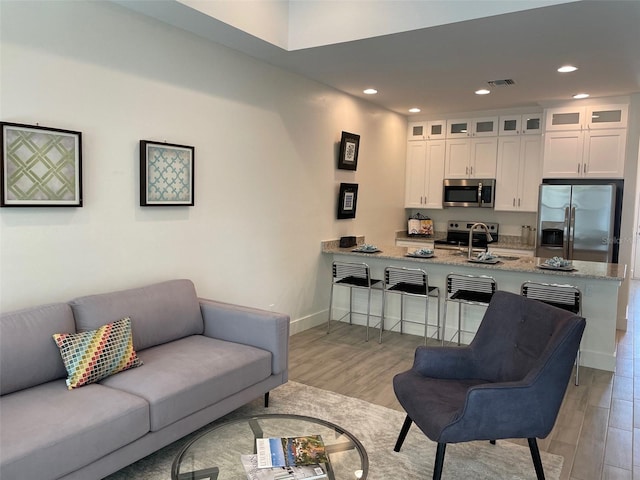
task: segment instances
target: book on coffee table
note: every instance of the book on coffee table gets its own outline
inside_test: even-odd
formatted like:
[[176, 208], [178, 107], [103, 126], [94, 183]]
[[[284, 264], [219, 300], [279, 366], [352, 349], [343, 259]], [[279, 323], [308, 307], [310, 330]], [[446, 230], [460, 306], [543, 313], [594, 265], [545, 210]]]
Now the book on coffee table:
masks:
[[258, 468], [258, 464], [257, 455], [241, 455], [241, 461], [245, 471], [248, 480], [310, 480], [327, 478], [327, 474], [321, 465], [296, 466], [284, 467]]
[[263, 468], [297, 466], [314, 465], [328, 462], [325, 446], [320, 435], [310, 435], [306, 436], [279, 438], [260, 438], [256, 439], [256, 448], [258, 460], [258, 468]]

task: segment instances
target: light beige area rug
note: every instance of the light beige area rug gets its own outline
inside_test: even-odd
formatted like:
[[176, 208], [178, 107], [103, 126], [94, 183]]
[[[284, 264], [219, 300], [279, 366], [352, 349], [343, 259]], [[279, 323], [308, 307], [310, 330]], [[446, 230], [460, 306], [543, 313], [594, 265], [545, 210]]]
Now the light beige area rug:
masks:
[[[315, 417], [337, 424], [357, 437], [365, 447], [369, 460], [369, 480], [424, 480], [432, 478], [436, 444], [427, 439], [416, 426], [412, 426], [400, 452], [394, 452], [393, 448], [404, 419], [404, 413], [364, 401], [294, 382], [290, 382], [272, 391], [270, 395], [270, 407], [264, 409], [261, 397], [215, 422], [214, 424], [237, 417], [268, 413], [288, 413]], [[487, 442], [475, 442], [447, 445], [442, 480], [535, 480], [536, 476], [528, 448], [506, 441], [498, 441], [495, 446]], [[110, 476], [109, 480], [139, 479], [144, 480], [157, 480], [170, 479], [171, 464], [176, 454], [191, 435]], [[550, 480], [559, 480], [563, 462], [563, 457], [541, 451], [546, 478]]]

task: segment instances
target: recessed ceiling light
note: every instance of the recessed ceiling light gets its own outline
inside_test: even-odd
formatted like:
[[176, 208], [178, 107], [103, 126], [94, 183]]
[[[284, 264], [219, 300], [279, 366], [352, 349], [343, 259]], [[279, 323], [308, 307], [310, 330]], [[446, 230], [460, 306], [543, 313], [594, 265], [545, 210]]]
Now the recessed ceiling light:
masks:
[[420, 108], [414, 107], [415, 108], [411, 108], [410, 107], [409, 112], [414, 113], [418, 113], [422, 110]]
[[376, 89], [370, 88], [366, 89], [362, 92], [368, 95], [378, 94], [376, 93], [378, 93]]
[[486, 89], [480, 89], [476, 91], [475, 90], [475, 94], [479, 95], [483, 95], [490, 94], [490, 90]]
[[561, 73], [568, 73], [576, 71], [578, 68], [574, 66], [570, 65], [565, 65], [558, 68], [557, 71]]
[[579, 93], [579, 94], [572, 95], [574, 99], [583, 99], [589, 97], [589, 94], [587, 93]]

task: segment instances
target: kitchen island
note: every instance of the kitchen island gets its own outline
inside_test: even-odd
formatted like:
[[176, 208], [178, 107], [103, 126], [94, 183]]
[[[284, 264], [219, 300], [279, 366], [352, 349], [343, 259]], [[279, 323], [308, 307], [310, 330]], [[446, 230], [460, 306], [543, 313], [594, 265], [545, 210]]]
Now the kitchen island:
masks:
[[[382, 279], [385, 266], [395, 266], [424, 269], [428, 273], [429, 285], [439, 287], [441, 294], [441, 312], [444, 312], [444, 298], [446, 294], [446, 276], [450, 273], [492, 276], [496, 281], [499, 289], [520, 294], [520, 285], [526, 281], [549, 283], [570, 284], [580, 288], [583, 298], [582, 315], [588, 320], [581, 346], [581, 365], [613, 372], [616, 362], [616, 325], [618, 315], [626, 316], [626, 305], [620, 305], [618, 292], [626, 274], [626, 265], [581, 261], [573, 261], [574, 271], [545, 270], [539, 267], [546, 259], [527, 256], [519, 257], [515, 256], [501, 257], [499, 263], [493, 264], [469, 263], [467, 253], [454, 250], [436, 249], [433, 258], [418, 258], [406, 256], [416, 248], [386, 245], [378, 246], [381, 251], [376, 253], [364, 253], [352, 252], [353, 248], [339, 248], [337, 240], [322, 242], [322, 252], [332, 261], [364, 262], [370, 266], [372, 278]], [[463, 329], [474, 333], [485, 311], [483, 307], [462, 305]], [[447, 318], [444, 335], [447, 340], [454, 336], [459, 304], [450, 301], [448, 307]], [[333, 318], [339, 318], [349, 309], [348, 289], [336, 289], [342, 292], [336, 292]], [[424, 318], [424, 302], [417, 299], [408, 299], [405, 308], [405, 317], [417, 320]], [[394, 294], [387, 306], [385, 329], [396, 323], [399, 315], [399, 302]], [[360, 312], [366, 311], [366, 294], [357, 291], [354, 295], [354, 310]], [[372, 315], [380, 315], [381, 295], [372, 295]], [[407, 324], [406, 333], [419, 335], [423, 333], [417, 325]], [[435, 300], [430, 300], [429, 317], [434, 320], [437, 315]], [[473, 337], [473, 333], [466, 333], [461, 336], [462, 343], [469, 343]], [[364, 315], [353, 315], [354, 323], [364, 324]], [[380, 319], [373, 317], [370, 324], [375, 325]], [[435, 333], [435, 329], [430, 329], [429, 334]]]

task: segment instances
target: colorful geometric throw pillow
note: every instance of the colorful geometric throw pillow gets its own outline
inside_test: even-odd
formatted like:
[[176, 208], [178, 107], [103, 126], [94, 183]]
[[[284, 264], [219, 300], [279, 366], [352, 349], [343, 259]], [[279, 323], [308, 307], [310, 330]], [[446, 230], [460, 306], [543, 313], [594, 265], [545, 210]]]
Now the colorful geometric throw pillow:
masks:
[[133, 343], [130, 318], [126, 317], [120, 320], [103, 326], [95, 330], [71, 334], [54, 334], [53, 337], [60, 351], [68, 376], [66, 383], [69, 390], [84, 385], [96, 382], [113, 374], [142, 365], [142, 361], [138, 357], [133, 347]]

